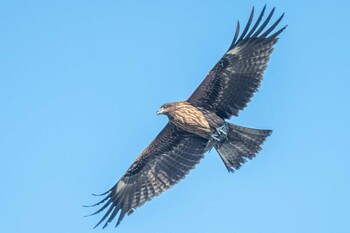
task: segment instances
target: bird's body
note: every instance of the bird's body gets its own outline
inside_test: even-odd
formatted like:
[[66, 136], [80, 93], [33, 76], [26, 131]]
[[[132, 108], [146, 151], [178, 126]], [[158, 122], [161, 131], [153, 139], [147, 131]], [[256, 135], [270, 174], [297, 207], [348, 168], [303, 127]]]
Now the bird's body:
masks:
[[168, 106], [168, 108], [164, 110], [162, 114], [167, 115], [170, 123], [183, 130], [193, 134], [197, 135], [206, 139], [210, 139], [212, 134], [215, 132], [218, 127], [224, 125], [225, 121], [213, 112], [200, 107], [193, 106], [192, 104], [186, 101], [178, 101], [180, 102], [168, 103], [162, 106]]
[[265, 130], [253, 129], [235, 125], [226, 121], [240, 112], [247, 104], [260, 85], [270, 56], [281, 32], [286, 28], [284, 27], [271, 35], [271, 33], [282, 19], [283, 15], [270, 27], [266, 28], [273, 14], [274, 8], [264, 22], [260, 25], [265, 10], [265, 6], [256, 21], [252, 26], [254, 7], [247, 24], [239, 37], [239, 22], [232, 44], [224, 55], [208, 74], [204, 80], [190, 97], [186, 101], [182, 101], [164, 104], [156, 113], [168, 116], [169, 122], [153, 141], [137, 158], [117, 183], [103, 195], [108, 195], [102, 200], [93, 206], [104, 204], [95, 214], [107, 210], [96, 226], [106, 220], [105, 227], [119, 214], [117, 226], [126, 214], [130, 214], [137, 208], [174, 185], [186, 176], [199, 162], [210, 149], [215, 148], [229, 172], [239, 169], [244, 162], [255, 157], [267, 137], [271, 134], [271, 130]]

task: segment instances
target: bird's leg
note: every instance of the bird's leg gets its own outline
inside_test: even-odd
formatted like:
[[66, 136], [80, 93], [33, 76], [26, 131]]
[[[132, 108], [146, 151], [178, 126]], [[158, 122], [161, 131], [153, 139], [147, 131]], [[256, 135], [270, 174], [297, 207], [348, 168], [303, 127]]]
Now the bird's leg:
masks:
[[228, 134], [229, 128], [229, 126], [226, 122], [225, 124], [217, 128], [216, 129], [217, 133], [220, 135], [222, 134], [226, 136]]
[[211, 136], [212, 139], [216, 141], [221, 141], [221, 139], [225, 138], [227, 135], [229, 131], [229, 127], [227, 123], [225, 123], [225, 124], [215, 129], [215, 131]]
[[212, 134], [211, 137], [212, 139], [216, 141], [220, 141], [220, 135], [216, 132]]

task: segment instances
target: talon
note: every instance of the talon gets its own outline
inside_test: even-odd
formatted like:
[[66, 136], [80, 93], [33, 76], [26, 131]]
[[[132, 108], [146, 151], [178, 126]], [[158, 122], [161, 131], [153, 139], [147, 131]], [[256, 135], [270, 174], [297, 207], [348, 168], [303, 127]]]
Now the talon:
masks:
[[212, 134], [211, 137], [213, 139], [216, 141], [220, 141], [220, 138], [217, 136], [220, 136], [216, 134]]
[[227, 132], [223, 129], [221, 129], [218, 131], [225, 135], [227, 135]]
[[216, 141], [221, 141], [222, 139], [227, 137], [229, 131], [229, 127], [228, 124], [225, 124], [215, 129], [216, 133], [215, 131], [211, 136], [212, 139]]
[[220, 134], [222, 134], [227, 135], [228, 133], [229, 128], [228, 127], [226, 124], [223, 125], [215, 130]]

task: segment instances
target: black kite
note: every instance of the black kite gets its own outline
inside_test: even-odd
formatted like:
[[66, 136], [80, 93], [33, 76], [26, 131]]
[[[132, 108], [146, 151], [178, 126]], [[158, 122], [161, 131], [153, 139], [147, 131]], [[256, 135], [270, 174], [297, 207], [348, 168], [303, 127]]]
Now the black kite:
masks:
[[95, 214], [107, 209], [107, 211], [96, 227], [107, 219], [104, 228], [120, 213], [116, 226], [120, 223], [126, 214], [130, 214], [137, 208], [177, 183], [187, 175], [204, 156], [204, 154], [212, 148], [216, 149], [229, 172], [239, 168], [248, 159], [252, 159], [260, 150], [262, 144], [272, 131], [246, 128], [226, 122], [225, 120], [237, 115], [247, 104], [260, 85], [270, 56], [274, 46], [278, 40], [278, 36], [287, 26], [271, 34], [282, 19], [283, 15], [267, 29], [266, 27], [274, 13], [275, 7], [260, 26], [259, 26], [266, 8], [264, 7], [257, 20], [251, 28], [254, 12], [253, 8], [247, 25], [239, 36], [240, 26], [238, 22], [233, 42], [227, 51], [188, 100], [164, 104], [156, 113], [168, 116], [169, 122], [154, 140], [139, 156], [122, 177], [110, 190], [102, 195], [108, 195], [101, 201], [93, 206], [105, 203]]

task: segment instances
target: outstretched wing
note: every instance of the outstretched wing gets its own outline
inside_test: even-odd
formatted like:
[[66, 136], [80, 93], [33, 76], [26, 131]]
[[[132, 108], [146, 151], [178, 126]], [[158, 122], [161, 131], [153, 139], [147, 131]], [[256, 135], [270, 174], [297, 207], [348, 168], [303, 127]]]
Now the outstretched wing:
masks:
[[252, 23], [254, 12], [253, 8], [247, 24], [239, 38], [240, 27], [238, 22], [235, 35], [232, 43], [228, 50], [218, 63], [212, 69], [204, 80], [187, 101], [194, 105], [206, 108], [216, 112], [218, 116], [225, 118], [229, 118], [233, 115], [237, 116], [240, 110], [242, 110], [247, 104], [260, 85], [270, 56], [278, 39], [277, 37], [286, 27], [286, 26], [276, 32], [271, 34], [282, 19], [283, 15], [270, 27], [266, 29], [266, 27], [274, 13], [275, 7], [271, 12], [261, 26], [259, 26], [265, 11], [265, 6], [256, 22], [250, 30], [249, 29]]
[[106, 209], [108, 210], [95, 227], [99, 226], [106, 218], [107, 220], [103, 227], [104, 229], [114, 218], [120, 212], [116, 226], [119, 224], [126, 214], [131, 214], [135, 208], [139, 207], [164, 191], [168, 189], [185, 177], [188, 173], [203, 157], [207, 149], [207, 140], [197, 136], [179, 130], [173, 124], [168, 124], [145, 150], [141, 154], [131, 166], [120, 180], [107, 192], [107, 196], [101, 201], [94, 206], [105, 203], [94, 215]]

